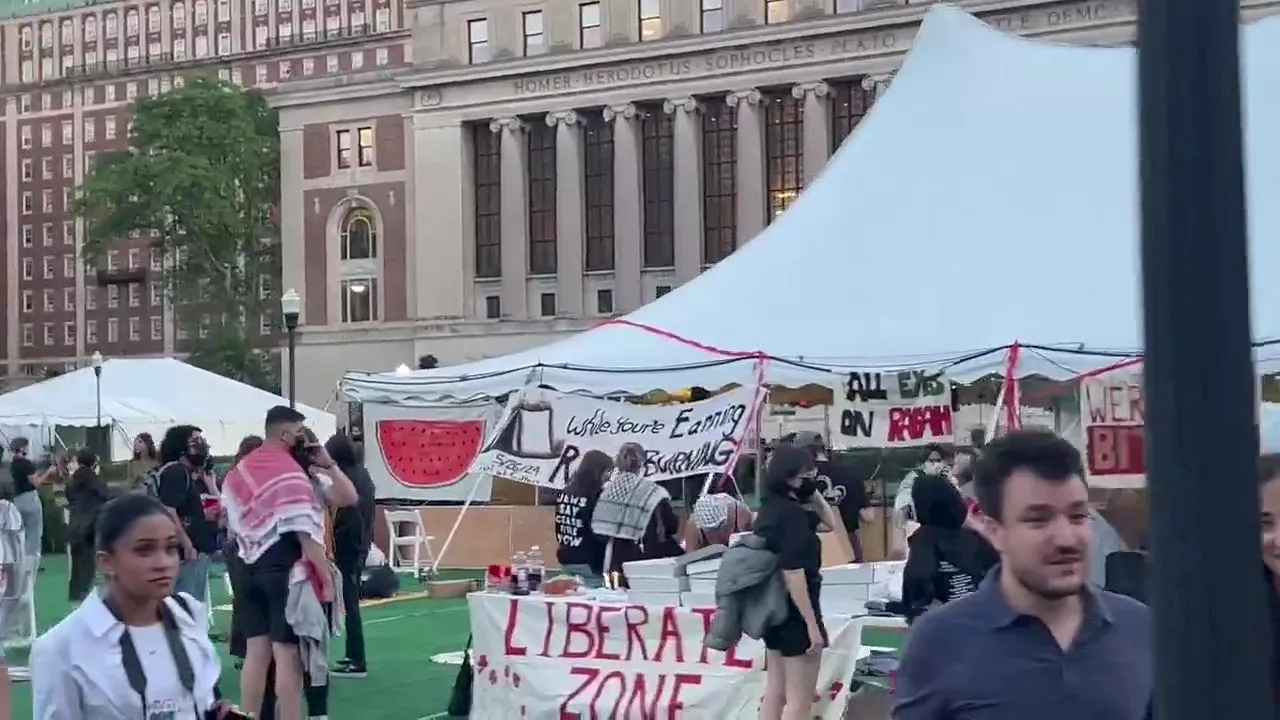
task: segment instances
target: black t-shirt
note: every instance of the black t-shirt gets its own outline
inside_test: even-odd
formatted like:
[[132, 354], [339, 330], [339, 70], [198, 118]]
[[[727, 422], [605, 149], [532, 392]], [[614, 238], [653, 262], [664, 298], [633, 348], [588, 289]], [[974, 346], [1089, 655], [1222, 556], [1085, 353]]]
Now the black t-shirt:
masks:
[[871, 505], [864, 484], [856, 477], [853, 468], [827, 460], [816, 462], [819, 487], [827, 501], [839, 514], [848, 532], [855, 532], [860, 526], [859, 511]]
[[10, 472], [14, 481], [14, 491], [15, 495], [32, 491], [36, 489], [31, 479], [38, 473], [36, 467], [28, 458], [22, 457], [16, 457], [11, 461], [10, 468]]
[[603, 560], [603, 542], [591, 531], [591, 523], [598, 496], [586, 496], [562, 491], [557, 499], [554, 526], [558, 545], [557, 558], [561, 565], [576, 564], [587, 565], [597, 572], [601, 571]]
[[754, 523], [754, 533], [766, 539], [766, 547], [778, 556], [780, 570], [803, 570], [812, 594], [821, 585], [821, 542], [817, 534], [818, 516], [791, 497], [773, 495], [765, 495]]
[[217, 526], [205, 518], [201, 498], [201, 491], [204, 486], [193, 477], [187, 466], [179, 462], [174, 462], [162, 469], [158, 477], [157, 488], [160, 501], [165, 505], [173, 509], [182, 523], [196, 551], [200, 553], [213, 553], [216, 549]]

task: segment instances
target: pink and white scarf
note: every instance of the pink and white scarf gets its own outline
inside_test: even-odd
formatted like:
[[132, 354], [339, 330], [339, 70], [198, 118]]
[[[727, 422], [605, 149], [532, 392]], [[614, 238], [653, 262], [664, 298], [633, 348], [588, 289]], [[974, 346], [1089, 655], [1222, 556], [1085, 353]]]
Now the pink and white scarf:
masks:
[[226, 513], [228, 528], [237, 540], [239, 554], [246, 563], [251, 564], [287, 533], [305, 533], [323, 546], [325, 542], [324, 511], [310, 478], [288, 451], [278, 446], [264, 446], [248, 454], [227, 474], [222, 491], [222, 502]]

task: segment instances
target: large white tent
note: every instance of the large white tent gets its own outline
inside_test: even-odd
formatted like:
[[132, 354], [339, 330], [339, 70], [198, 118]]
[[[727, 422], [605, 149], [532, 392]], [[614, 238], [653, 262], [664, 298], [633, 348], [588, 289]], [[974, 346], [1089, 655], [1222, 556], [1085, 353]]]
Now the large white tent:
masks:
[[[956, 376], [1001, 370], [1003, 346], [1023, 344], [1021, 373], [1063, 377], [1141, 351], [1136, 50], [1047, 44], [1000, 32], [952, 6], [933, 7], [891, 88], [792, 208], [739, 251], [690, 283], [619, 320], [538, 349], [453, 367], [407, 374], [349, 372], [341, 389], [357, 400], [414, 403], [499, 395], [533, 378], [565, 390], [605, 394], [748, 380], [752, 364], [742, 356], [767, 354], [769, 382], [794, 386], [830, 370], [947, 365]], [[1280, 287], [1263, 274], [1280, 260], [1280, 174], [1280, 17], [1246, 27], [1242, 47], [1255, 338], [1280, 339]]]
[[[0, 396], [0, 432], [8, 436], [20, 434], [47, 444], [57, 428], [87, 428], [99, 425], [112, 427], [112, 459], [126, 458], [135, 434], [149, 431], [158, 442], [167, 428], [179, 423], [200, 426], [215, 455], [232, 455], [243, 436], [263, 433], [263, 421], [268, 408], [288, 402], [278, 396], [173, 359], [108, 359], [101, 367], [101, 412], [98, 407], [99, 387], [92, 368], [83, 368]], [[297, 407], [307, 418], [307, 423], [323, 440], [335, 431], [336, 419], [331, 413], [301, 405]]]

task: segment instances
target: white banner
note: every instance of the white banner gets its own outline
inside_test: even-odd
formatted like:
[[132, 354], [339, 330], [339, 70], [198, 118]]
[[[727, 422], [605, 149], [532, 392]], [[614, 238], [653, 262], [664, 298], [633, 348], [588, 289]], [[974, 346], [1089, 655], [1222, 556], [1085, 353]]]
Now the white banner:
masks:
[[465, 502], [478, 482], [473, 502], [490, 501], [492, 480], [489, 476], [468, 473], [491, 426], [501, 415], [502, 407], [494, 403], [465, 407], [406, 407], [366, 402], [363, 406], [365, 448], [365, 465], [374, 483], [378, 500]]
[[941, 372], [910, 370], [897, 372], [850, 372], [843, 388], [835, 391], [833, 405], [829, 414], [828, 433], [832, 447], [839, 449], [863, 447], [889, 448], [919, 446], [934, 443], [953, 443], [955, 439], [955, 420], [952, 406], [951, 383]]
[[1085, 461], [1090, 486], [1100, 488], [1140, 488], [1145, 486], [1145, 403], [1141, 367], [1130, 368], [1083, 378], [1079, 385], [1081, 419]]
[[[704, 643], [715, 609], [594, 603], [582, 600], [476, 593], [469, 596], [475, 677], [471, 718], [483, 720], [559, 720], [563, 718], [742, 718], [757, 716], [764, 689], [764, 646], [747, 638], [726, 653], [706, 649]], [[828, 720], [843, 719], [860, 645], [860, 625], [848, 619], [827, 626], [831, 642], [822, 658], [813, 717]]]
[[637, 405], [624, 402], [572, 395], [531, 387], [512, 397], [500, 423], [470, 470], [545, 487], [563, 488], [582, 456], [595, 449], [614, 456], [624, 443], [637, 442], [647, 451], [645, 475], [655, 482], [709, 472], [728, 473], [742, 443], [755, 408], [759, 407], [763, 394], [759, 387], [744, 387], [695, 403], [660, 405]]

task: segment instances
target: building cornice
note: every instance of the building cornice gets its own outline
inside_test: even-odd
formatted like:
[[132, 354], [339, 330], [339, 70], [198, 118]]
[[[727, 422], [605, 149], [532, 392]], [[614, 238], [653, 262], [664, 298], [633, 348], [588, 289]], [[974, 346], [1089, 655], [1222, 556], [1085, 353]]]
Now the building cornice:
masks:
[[298, 106], [308, 106], [339, 101], [348, 102], [400, 95], [406, 92], [398, 78], [399, 71], [392, 69], [381, 69], [363, 73], [308, 80], [296, 80], [282, 85], [275, 91], [267, 95], [268, 102], [275, 108], [286, 108]]
[[546, 320], [470, 320], [460, 319], [424, 320], [380, 323], [363, 326], [347, 325], [303, 326], [298, 329], [298, 344], [315, 345], [344, 344], [363, 342], [403, 342], [449, 338], [453, 339], [482, 338], [490, 339], [504, 336], [557, 335], [588, 330], [607, 320], [602, 318], [561, 318]]

